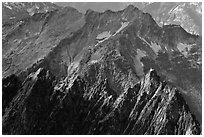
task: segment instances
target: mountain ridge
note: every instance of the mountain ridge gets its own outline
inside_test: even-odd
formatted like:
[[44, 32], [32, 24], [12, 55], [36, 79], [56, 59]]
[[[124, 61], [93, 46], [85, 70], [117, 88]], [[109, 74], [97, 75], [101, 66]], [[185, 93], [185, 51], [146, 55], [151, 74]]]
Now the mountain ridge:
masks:
[[[54, 78], [50, 72], [40, 68], [37, 72], [30, 74], [23, 84], [22, 89], [10, 104], [10, 107], [7, 108], [3, 117], [3, 133], [6, 134], [82, 134], [201, 134], [199, 124], [190, 112], [188, 107], [178, 90], [175, 88], [170, 87], [163, 82], [161, 83], [159, 78], [154, 70], [150, 70], [143, 79], [132, 88], [127, 89], [127, 90], [118, 96], [116, 92], [110, 88], [107, 80], [99, 78], [98, 80], [101, 86], [98, 85], [94, 88], [89, 88], [89, 84], [90, 80], [79, 77], [75, 80], [72, 86], [67, 88], [66, 83], [58, 88], [54, 88]], [[156, 122], [158, 119], [162, 119], [157, 126]], [[150, 111], [159, 111], [153, 113]], [[151, 126], [147, 126], [148, 122]], [[185, 124], [185, 119], [188, 124]], [[12, 120], [17, 120], [20, 122], [14, 121]]]
[[[24, 23], [21, 27], [17, 26], [17, 30], [12, 30], [13, 35], [4, 38], [3, 42], [3, 78], [15, 73], [22, 83], [29, 81], [29, 77], [34, 77], [36, 71], [35, 78], [42, 71], [43, 75], [52, 73], [55, 77], [48, 78], [48, 89], [52, 90], [46, 92], [51, 92], [68, 96], [66, 91], [75, 88], [79, 88], [80, 93], [76, 93], [75, 89], [73, 89], [73, 99], [78, 101], [78, 97], [95, 102], [98, 98], [92, 100], [92, 97], [100, 93], [103, 94], [104, 88], [108, 88], [113, 97], [105, 95], [100, 99], [108, 102], [111, 98], [120, 100], [120, 96], [122, 97], [131, 88], [152, 68], [161, 73], [159, 74], [162, 79], [169, 80], [171, 75], [174, 84], [185, 89], [187, 85], [179, 81], [187, 81], [196, 89], [194, 92], [184, 91], [189, 94], [190, 99], [187, 100], [191, 110], [196, 114], [196, 118], [198, 118], [200, 103], [195, 94], [201, 94], [194, 83], [194, 78], [177, 75], [176, 74], [184, 70], [177, 70], [179, 60], [184, 67], [186, 74], [193, 70], [196, 76], [200, 74], [200, 69], [202, 64], [197, 64], [196, 68], [188, 68], [185, 63], [191, 64], [193, 61], [197, 63], [200, 58], [199, 52], [195, 54], [196, 58], [191, 53], [194, 48], [194, 53], [200, 50], [200, 36], [187, 33], [183, 28], [177, 25], [166, 25], [159, 27], [150, 14], [144, 13], [133, 6], [117, 12], [106, 11], [101, 13], [90, 10], [84, 15], [73, 8], [63, 8], [59, 10], [46, 13], [36, 13], [30, 17], [28, 23]], [[30, 92], [26, 92], [27, 85], [23, 85], [20, 91], [11, 95], [7, 94], [9, 88], [5, 88], [4, 94], [7, 99], [4, 108], [8, 107], [8, 102], [16, 103], [9, 98], [19, 98], [22, 103]], [[17, 129], [9, 129], [10, 131], [4, 133], [11, 134], [35, 134], [46, 133], [42, 131], [37, 132], [37, 127], [29, 132], [25, 129], [19, 129], [14, 125]], [[134, 134], [145, 134], [142, 130], [136, 131], [131, 123], [125, 130], [121, 126], [121, 131], [116, 131], [111, 130], [111, 134], [117, 133]], [[88, 132], [83, 131], [77, 128], [73, 132], [71, 126], [69, 130], [59, 134], [81, 134], [76, 131], [86, 134], [101, 134], [103, 133], [92, 129]], [[165, 131], [166, 134], [183, 134], [187, 131], [186, 127], [180, 131], [170, 132], [171, 130]], [[181, 50], [180, 42], [188, 47], [192, 47], [189, 51]], [[183, 120], [190, 118], [193, 122], [197, 123], [188, 111], [188, 116]], [[147, 134], [163, 133], [158, 130], [152, 133], [149, 128]], [[200, 134], [199, 126], [196, 126], [195, 134]], [[53, 109], [53, 104], [48, 104], [48, 108]], [[84, 83], [80, 79], [86, 79], [85, 87], [83, 87]], [[83, 107], [79, 107], [78, 111], [85, 111]], [[10, 115], [4, 115], [5, 119], [10, 119]], [[9, 113], [13, 113], [13, 109], [9, 107]], [[19, 116], [14, 120], [23, 120]], [[42, 76], [45, 81], [47, 81], [47, 76]], [[86, 91], [82, 88], [88, 88], [91, 92]], [[55, 134], [60, 132], [53, 133], [49, 130], [48, 134]], [[26, 106], [21, 105], [22, 109], [27, 109]], [[5, 128], [10, 126], [4, 122]], [[166, 68], [172, 68], [167, 73]], [[33, 26], [39, 26], [39, 28], [33, 28]], [[16, 81], [16, 79], [11, 77], [10, 79]], [[35, 83], [31, 79], [31, 85]], [[114, 107], [118, 103], [112, 103]], [[101, 121], [103, 123], [108, 116]], [[73, 87], [74, 83], [79, 86]], [[197, 103], [193, 102], [196, 97]], [[21, 110], [16, 109], [18, 114]], [[55, 86], [51, 84], [54, 80]], [[6, 27], [4, 30], [11, 29]], [[107, 112], [100, 111], [102, 114]], [[29, 129], [34, 128], [30, 125]], [[38, 20], [34, 19], [35, 15]], [[200, 80], [196, 78], [196, 82]], [[23, 91], [25, 95], [21, 94]], [[91, 121], [84, 121], [85, 123]], [[138, 125], [139, 119], [136, 125]]]

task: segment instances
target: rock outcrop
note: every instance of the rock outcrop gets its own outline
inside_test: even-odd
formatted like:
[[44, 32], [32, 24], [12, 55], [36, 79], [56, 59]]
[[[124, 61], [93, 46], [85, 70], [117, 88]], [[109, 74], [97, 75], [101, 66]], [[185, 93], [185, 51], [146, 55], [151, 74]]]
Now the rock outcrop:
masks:
[[71, 86], [68, 86], [65, 81], [60, 84], [60, 86], [55, 86], [55, 79], [50, 72], [44, 69], [39, 69], [36, 73], [30, 74], [24, 82], [21, 89], [19, 89], [18, 94], [6, 109], [3, 118], [3, 134], [178, 134], [200, 134], [201, 130], [199, 124], [191, 113], [188, 106], [179, 91], [175, 87], [169, 86], [166, 82], [162, 82], [154, 70], [150, 70], [141, 81], [137, 82], [132, 88], [129, 88], [120, 94], [110, 86], [110, 82], [105, 78], [100, 77], [101, 73], [97, 73], [98, 78], [97, 79], [90, 73], [85, 77], [78, 76], [74, 81]]
[[42, 12], [38, 12], [16, 21], [18, 23], [3, 25], [3, 40], [2, 49], [3, 59], [2, 63], [3, 74], [3, 134], [201, 134], [202, 117], [201, 104], [201, 74], [202, 70], [201, 49], [202, 42], [200, 36], [187, 33], [183, 28], [177, 25], [167, 25], [160, 28], [153, 19], [150, 14], [144, 13], [133, 6], [128, 6], [126, 9], [116, 12], [108, 10], [102, 13], [88, 10], [85, 15], [70, 7], [60, 8], [50, 11]]

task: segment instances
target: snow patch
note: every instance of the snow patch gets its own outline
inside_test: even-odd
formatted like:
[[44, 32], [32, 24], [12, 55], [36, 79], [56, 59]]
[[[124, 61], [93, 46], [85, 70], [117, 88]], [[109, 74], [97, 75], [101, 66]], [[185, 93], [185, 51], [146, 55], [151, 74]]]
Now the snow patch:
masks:
[[112, 36], [111, 35], [110, 31], [105, 31], [101, 33], [95, 38], [99, 40]]
[[11, 17], [8, 19], [15, 19], [15, 17]]
[[122, 20], [127, 21], [127, 18], [123, 17], [122, 16]]
[[135, 59], [134, 62], [135, 65], [134, 65], [138, 76], [143, 76], [144, 74], [143, 68], [144, 64], [141, 62], [141, 58], [146, 56], [146, 52], [139, 49], [137, 49], [137, 54]]
[[39, 11], [39, 6], [36, 5], [36, 9], [38, 9]]
[[121, 22], [121, 26], [116, 32], [116, 34], [115, 32], [113, 36], [115, 36], [117, 34], [126, 27], [128, 26], [129, 22]]
[[110, 31], [105, 31], [99, 34], [98, 35], [96, 38], [98, 41], [98, 42], [95, 46], [95, 47], [99, 45], [98, 44], [103, 42], [110, 38], [110, 37], [114, 36], [126, 27], [128, 26], [129, 22], [121, 22], [121, 27], [112, 35]]
[[36, 73], [32, 75], [33, 79], [37, 79], [40, 72], [41, 72], [42, 68], [39, 68]]
[[93, 64], [98, 62], [100, 60], [91, 60], [90, 63]]
[[99, 41], [98, 42], [95, 46], [96, 47], [97, 46], [101, 43], [107, 40], [108, 39], [112, 36], [109, 30], [108, 32], [106, 31], [101, 33], [95, 38]]
[[151, 47], [151, 43], [150, 45], [145, 39], [138, 35], [137, 35], [142, 41]]

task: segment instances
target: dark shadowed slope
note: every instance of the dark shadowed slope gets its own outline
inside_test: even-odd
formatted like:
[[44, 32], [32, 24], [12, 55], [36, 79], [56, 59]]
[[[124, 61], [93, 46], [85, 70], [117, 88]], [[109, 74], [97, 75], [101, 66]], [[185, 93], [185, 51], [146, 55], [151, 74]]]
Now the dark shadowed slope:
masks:
[[[44, 69], [40, 69], [36, 72], [29, 75], [22, 85], [17, 96], [13, 100], [5, 111], [3, 118], [3, 134], [200, 134], [201, 130], [199, 124], [191, 113], [184, 99], [177, 89], [161, 81], [154, 70], [150, 70], [141, 81], [137, 82], [132, 88], [127, 88], [123, 93], [119, 93], [111, 87], [111, 84], [106, 75], [105, 70], [101, 68], [100, 70], [96, 67], [103, 67], [103, 64], [96, 64], [89, 67], [85, 73], [75, 79], [71, 85], [65, 82], [63, 82], [54, 88], [55, 80], [51, 73]], [[129, 80], [125, 80], [126, 82], [130, 82]]]

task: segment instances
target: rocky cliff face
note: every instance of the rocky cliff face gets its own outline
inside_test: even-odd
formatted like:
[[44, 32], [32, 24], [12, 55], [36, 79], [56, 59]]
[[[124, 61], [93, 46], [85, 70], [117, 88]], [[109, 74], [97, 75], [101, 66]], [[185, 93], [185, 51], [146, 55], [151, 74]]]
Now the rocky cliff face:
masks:
[[[162, 82], [154, 70], [150, 70], [146, 75], [131, 88], [127, 88], [121, 93], [117, 90], [111, 87], [111, 83], [104, 74], [100, 72], [96, 66], [92, 65], [93, 68], [89, 68], [84, 76], [78, 76], [70, 86], [67, 81], [63, 81], [58, 85], [54, 87], [56, 82], [52, 74], [48, 71], [44, 69], [40, 69], [36, 72], [29, 75], [23, 83], [16, 97], [11, 102], [9, 106], [5, 109], [5, 113], [3, 117], [3, 133], [6, 134], [200, 134], [201, 130], [199, 124], [191, 113], [188, 106], [179, 91], [175, 87], [169, 86], [166, 82]], [[5, 90], [4, 92], [9, 92]]]
[[[150, 15], [139, 10], [133, 6], [128, 6], [127, 8], [118, 12], [113, 12], [109, 10], [101, 13], [90, 10], [83, 14], [70, 7], [39, 13], [39, 12], [17, 21], [17, 24], [3, 25], [3, 43], [2, 47], [3, 53], [3, 134], [201, 134], [201, 123], [202, 119], [201, 108], [201, 74], [202, 70], [201, 57], [201, 37], [198, 35], [192, 35], [188, 33], [181, 27], [177, 25], [170, 25], [159, 27]], [[193, 72], [194, 75], [189, 75]]]

